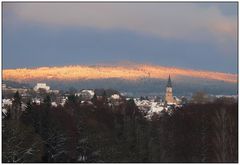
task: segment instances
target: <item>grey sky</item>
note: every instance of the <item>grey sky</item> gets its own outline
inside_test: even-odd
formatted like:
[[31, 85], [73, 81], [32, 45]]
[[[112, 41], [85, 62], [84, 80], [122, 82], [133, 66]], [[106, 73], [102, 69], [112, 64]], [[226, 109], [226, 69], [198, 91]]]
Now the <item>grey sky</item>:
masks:
[[[47, 65], [92, 64], [101, 62], [124, 61], [131, 61], [135, 62], [184, 67], [230, 72], [237, 72], [237, 67], [237, 3], [3, 3], [3, 46], [4, 50], [3, 59], [3, 64], [4, 68], [26, 67]], [[40, 59], [35, 63], [31, 64], [27, 62], [29, 58]], [[47, 56], [50, 60], [54, 57], [55, 60], [48, 61]], [[61, 40], [67, 40], [67, 43]], [[66, 47], [64, 50], [64, 43]]]

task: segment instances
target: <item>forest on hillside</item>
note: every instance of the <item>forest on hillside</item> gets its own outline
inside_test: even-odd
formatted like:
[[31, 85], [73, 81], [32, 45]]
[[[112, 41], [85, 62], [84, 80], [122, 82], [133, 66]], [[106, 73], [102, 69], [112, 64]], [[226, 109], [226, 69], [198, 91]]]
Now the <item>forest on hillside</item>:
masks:
[[25, 111], [21, 112], [21, 97], [15, 93], [13, 107], [9, 110], [10, 114], [6, 118], [2, 119], [2, 162], [7, 163], [14, 162], [18, 163], [23, 162], [125, 162], [238, 162], [238, 108], [237, 103], [228, 103], [218, 100], [212, 103], [200, 104], [188, 104], [177, 110], [175, 110], [170, 115], [166, 112], [161, 115], [153, 115], [152, 120], [147, 120], [139, 110], [132, 99], [123, 101], [125, 102], [117, 107], [108, 107], [106, 97], [99, 100], [92, 98], [93, 105], [84, 104], [80, 104], [76, 96], [69, 96], [68, 100], [64, 106], [51, 107], [51, 99], [48, 95], [44, 100], [44, 103], [39, 105], [33, 104], [29, 102]]

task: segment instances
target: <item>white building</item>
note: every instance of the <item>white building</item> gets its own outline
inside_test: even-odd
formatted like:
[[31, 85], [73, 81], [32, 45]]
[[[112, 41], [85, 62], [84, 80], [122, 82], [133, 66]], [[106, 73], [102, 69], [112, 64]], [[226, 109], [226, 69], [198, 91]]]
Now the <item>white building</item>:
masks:
[[59, 94], [59, 90], [50, 90], [50, 93], [57, 94]]
[[35, 92], [36, 90], [36, 92], [40, 90], [39, 89], [47, 90], [46, 91], [47, 93], [50, 89], [50, 87], [45, 84], [47, 83], [37, 83], [37, 85], [33, 88]]
[[109, 104], [109, 106], [118, 106], [123, 103], [123, 101], [120, 95], [118, 94], [112, 94], [114, 95], [110, 95], [112, 96], [108, 98]]
[[111, 99], [118, 100], [120, 99], [120, 95], [116, 94], [113, 94], [111, 97]]
[[87, 100], [91, 100], [93, 98], [94, 94], [95, 94], [93, 90], [82, 90], [81, 92], [77, 93], [75, 93], [75, 96], [79, 96], [80, 97], [84, 100], [86, 101]]

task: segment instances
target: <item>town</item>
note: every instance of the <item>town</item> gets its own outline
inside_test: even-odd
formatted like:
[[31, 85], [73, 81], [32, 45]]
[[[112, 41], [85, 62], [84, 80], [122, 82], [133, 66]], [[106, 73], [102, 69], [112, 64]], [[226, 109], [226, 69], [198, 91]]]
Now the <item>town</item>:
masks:
[[171, 79], [170, 74], [166, 83], [166, 87], [165, 96], [150, 96], [132, 97], [128, 97], [125, 93], [121, 93], [117, 91], [109, 89], [83, 89], [75, 91], [69, 91], [63, 92], [56, 89], [53, 89], [45, 83], [38, 83], [32, 88], [26, 88], [28, 87], [20, 88], [14, 88], [3, 83], [2, 86], [3, 99], [2, 100], [2, 114], [3, 118], [7, 116], [11, 109], [14, 98], [14, 94], [18, 93], [21, 97], [22, 102], [21, 107], [21, 111], [24, 111], [27, 107], [27, 103], [31, 102], [30, 103], [38, 105], [43, 104], [46, 97], [50, 97], [52, 107], [64, 106], [69, 97], [74, 96], [79, 102], [79, 104], [86, 105], [93, 105], [93, 99], [101, 100], [106, 96], [107, 105], [111, 108], [115, 108], [120, 106], [126, 101], [132, 99], [138, 108], [144, 115], [147, 119], [151, 119], [154, 114], [160, 115], [167, 112], [170, 116], [174, 110], [178, 110], [183, 106], [188, 103], [200, 103], [213, 102], [218, 99], [225, 100], [225, 102], [237, 103], [237, 96], [233, 95], [208, 95], [202, 92], [198, 92], [194, 95], [190, 99], [183, 96], [179, 97], [173, 95], [173, 88]]

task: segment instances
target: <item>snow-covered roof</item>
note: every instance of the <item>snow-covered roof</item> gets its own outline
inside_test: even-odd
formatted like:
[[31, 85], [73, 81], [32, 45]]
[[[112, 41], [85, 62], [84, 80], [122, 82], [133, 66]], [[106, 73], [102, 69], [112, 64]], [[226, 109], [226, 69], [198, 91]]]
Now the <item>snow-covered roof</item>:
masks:
[[134, 101], [136, 105], [141, 110], [147, 111], [147, 112], [148, 117], [150, 117], [155, 113], [160, 113], [164, 108], [162, 103], [153, 101], [154, 100], [148, 101], [150, 100], [140, 100], [139, 98], [135, 98]]
[[45, 83], [37, 83], [35, 87], [34, 88], [35, 92], [36, 91], [40, 89], [44, 89], [48, 91], [49, 89], [50, 91], [50, 86], [46, 86], [48, 85]]
[[6, 105], [12, 105], [12, 100], [10, 99], [4, 99], [2, 100], [3, 106]]
[[176, 103], [168, 102], [167, 105], [176, 105]]
[[182, 99], [177, 98], [179, 97], [174, 96], [174, 99], [178, 102], [182, 101], [180, 100]]
[[116, 94], [114, 94], [110, 97], [113, 99], [120, 99], [120, 95]]
[[56, 107], [57, 107], [57, 103], [55, 102], [51, 102], [51, 106]]
[[41, 102], [39, 98], [33, 98], [32, 101], [33, 102], [39, 105]]
[[149, 106], [150, 107], [151, 106], [151, 102], [148, 100], [144, 100], [136, 99], [135, 97], [134, 101], [137, 106]]
[[3, 111], [4, 115], [7, 115], [8, 111], [6, 110], [8, 109], [2, 108], [2, 113]]
[[85, 89], [81, 91], [81, 93], [85, 93], [86, 92], [90, 94], [92, 96], [95, 94], [93, 90], [87, 90]]
[[153, 102], [150, 109], [150, 112], [154, 112], [157, 113], [161, 112], [164, 108], [164, 107], [156, 102]]
[[93, 104], [92, 101], [81, 101], [81, 104], [88, 104], [92, 105]]

